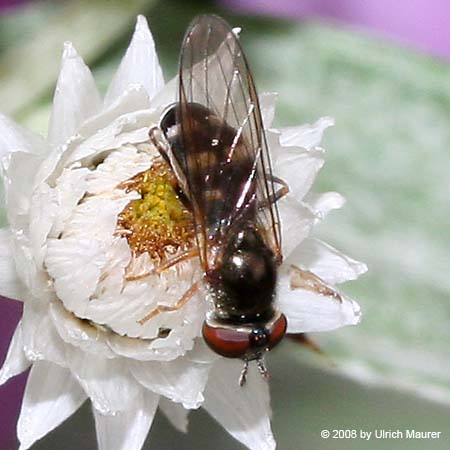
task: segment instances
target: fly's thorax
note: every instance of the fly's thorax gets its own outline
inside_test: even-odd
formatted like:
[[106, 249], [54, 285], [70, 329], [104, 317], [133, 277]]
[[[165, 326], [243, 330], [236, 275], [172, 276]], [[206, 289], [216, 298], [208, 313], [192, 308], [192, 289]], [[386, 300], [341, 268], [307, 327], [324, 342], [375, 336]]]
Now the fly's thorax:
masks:
[[[176, 174], [185, 193], [194, 198], [208, 228], [218, 228], [223, 227], [222, 221], [231, 222], [236, 215], [236, 205], [230, 199], [242, 198], [240, 209], [245, 205], [251, 210], [250, 215], [255, 215], [254, 200], [251, 209], [249, 204], [254, 198], [256, 183], [248, 183], [249, 177], [253, 167], [253, 160], [250, 152], [244, 149], [245, 145], [243, 138], [239, 132], [216, 115], [213, 111], [198, 103], [189, 103], [182, 105], [177, 103], [170, 106], [163, 115], [160, 122], [160, 129], [164, 135], [170, 149], [166, 157]], [[183, 112], [189, 116], [189, 120], [180, 123], [180, 116]], [[185, 174], [189, 174], [189, 183], [185, 182]], [[233, 179], [233, 183], [228, 182]]]
[[267, 321], [273, 314], [273, 305], [277, 276], [276, 264], [272, 251], [268, 248], [257, 229], [253, 226], [249, 226], [231, 236], [223, 251], [220, 260], [216, 267], [206, 273], [206, 278], [215, 306], [215, 314], [220, 319], [238, 323]]

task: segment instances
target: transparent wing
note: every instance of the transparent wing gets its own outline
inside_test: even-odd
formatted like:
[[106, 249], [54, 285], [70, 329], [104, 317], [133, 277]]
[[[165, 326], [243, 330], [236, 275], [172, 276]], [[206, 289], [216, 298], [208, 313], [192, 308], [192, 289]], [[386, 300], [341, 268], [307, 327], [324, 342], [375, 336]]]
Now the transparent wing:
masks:
[[256, 89], [241, 47], [236, 36], [228, 24], [218, 17], [204, 14], [193, 21], [185, 36], [180, 60], [178, 122], [181, 128], [182, 144], [176, 159], [185, 175], [188, 195], [192, 204], [199, 242], [201, 258], [205, 268], [214, 267], [220, 255], [220, 250], [230, 232], [235, 232], [244, 226], [247, 221], [254, 222], [262, 231], [277, 257], [281, 257], [280, 248], [280, 228], [270, 161]]

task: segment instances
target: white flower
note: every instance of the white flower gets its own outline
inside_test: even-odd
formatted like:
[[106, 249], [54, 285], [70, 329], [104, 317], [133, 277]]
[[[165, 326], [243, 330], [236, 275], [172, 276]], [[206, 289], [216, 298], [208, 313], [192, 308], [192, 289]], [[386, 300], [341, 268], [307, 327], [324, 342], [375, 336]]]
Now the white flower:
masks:
[[[138, 277], [154, 266], [147, 250], [137, 254], [128, 240], [123, 213], [131, 201], [141, 201], [141, 194], [123, 183], [154, 167], [156, 151], [148, 141], [148, 128], [158, 123], [162, 111], [175, 97], [176, 80], [165, 84], [146, 19], [140, 16], [130, 45], [102, 103], [91, 74], [70, 43], [66, 43], [56, 89], [47, 141], [0, 115], [0, 144], [9, 227], [0, 231], [0, 294], [24, 301], [24, 315], [17, 328], [0, 375], [1, 383], [32, 366], [18, 424], [19, 449], [25, 450], [75, 412], [88, 397], [92, 402], [100, 450], [140, 450], [159, 406], [176, 428], [186, 431], [188, 410], [202, 406], [232, 435], [252, 450], [276, 448], [270, 427], [269, 387], [251, 368], [247, 385], [240, 389], [237, 382], [243, 362], [219, 357], [206, 347], [200, 334], [206, 308], [201, 292], [176, 311], [163, 311], [143, 324], [138, 321], [159, 305], [173, 305], [202, 273], [197, 259], [190, 259], [157, 275]], [[325, 154], [319, 146], [323, 132], [333, 121], [325, 117], [313, 125], [271, 130], [275, 98], [274, 94], [262, 94], [261, 103], [276, 175], [289, 183], [290, 193], [278, 202], [282, 221], [284, 263], [280, 269], [277, 303], [288, 319], [288, 332], [294, 333], [330, 330], [359, 321], [360, 309], [354, 301], [335, 291], [335, 284], [354, 279], [367, 269], [364, 264], [352, 260], [319, 240], [308, 237], [313, 226], [344, 201], [337, 193], [314, 194], [309, 191]], [[319, 293], [311, 288], [318, 276], [329, 287]], [[312, 279], [303, 281], [292, 265], [301, 267]]]

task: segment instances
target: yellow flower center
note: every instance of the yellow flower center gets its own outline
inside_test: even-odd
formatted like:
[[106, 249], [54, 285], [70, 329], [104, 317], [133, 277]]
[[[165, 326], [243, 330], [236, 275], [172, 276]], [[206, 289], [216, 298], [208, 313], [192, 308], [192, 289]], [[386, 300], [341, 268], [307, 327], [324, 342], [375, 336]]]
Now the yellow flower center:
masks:
[[177, 182], [175, 176], [166, 162], [159, 158], [154, 161], [151, 168], [123, 183], [118, 187], [128, 191], [136, 191], [141, 195], [141, 199], [131, 201], [120, 214], [118, 218], [118, 233], [127, 238], [130, 247], [136, 255], [147, 252], [153, 260], [162, 260], [170, 254], [176, 253], [179, 249], [184, 250], [193, 245], [195, 235], [192, 215], [188, 208], [184, 205], [176, 191]]

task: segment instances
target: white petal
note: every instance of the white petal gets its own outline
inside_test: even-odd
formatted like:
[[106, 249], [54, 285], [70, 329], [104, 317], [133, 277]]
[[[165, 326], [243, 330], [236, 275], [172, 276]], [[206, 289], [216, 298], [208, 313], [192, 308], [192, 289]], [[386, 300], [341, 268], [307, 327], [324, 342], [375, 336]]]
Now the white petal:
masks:
[[39, 167], [43, 160], [42, 156], [33, 154], [23, 151], [16, 151], [5, 156], [1, 161], [3, 170], [5, 191], [5, 203], [7, 210], [7, 215], [9, 224], [12, 229], [27, 229], [27, 224], [34, 179]]
[[48, 139], [52, 145], [57, 146], [62, 144], [75, 134], [80, 126], [85, 120], [99, 112], [101, 104], [99, 94], [96, 87], [95, 82], [89, 69], [78, 54], [73, 46], [70, 42], [65, 42], [60, 71], [53, 100], [53, 107], [50, 120], [48, 135]]
[[109, 194], [121, 183], [148, 169], [152, 166], [153, 160], [152, 156], [148, 153], [143, 151], [138, 151], [137, 146], [123, 146], [123, 147], [109, 154], [105, 160], [96, 167], [95, 171], [91, 171], [86, 179], [87, 181], [87, 193], [96, 195], [104, 193]]
[[38, 154], [44, 154], [48, 152], [49, 147], [45, 140], [40, 136], [20, 126], [0, 112], [0, 158], [1, 158], [10, 152], [21, 151]]
[[177, 97], [178, 80], [178, 76], [176, 76], [170, 80], [152, 100], [151, 105], [152, 109], [160, 113], [169, 105], [175, 102]]
[[282, 312], [286, 315], [288, 324], [287, 332], [293, 333], [327, 331], [342, 327], [343, 326], [357, 324], [360, 320], [361, 314], [359, 304], [340, 293], [341, 301], [333, 297], [316, 293], [309, 290], [301, 289], [291, 289], [289, 274], [283, 274], [280, 278], [277, 289], [277, 302]]
[[158, 403], [158, 396], [149, 392], [145, 392], [140, 397], [138, 402], [130, 409], [120, 412], [115, 415], [103, 415], [93, 407], [97, 437], [98, 450], [141, 450], [149, 431], [155, 414]]
[[278, 96], [278, 94], [273, 92], [266, 92], [259, 95], [259, 100], [261, 112], [262, 115], [264, 128], [266, 129], [271, 128], [275, 114], [275, 107]]
[[47, 304], [41, 303], [36, 299], [31, 297], [27, 299], [24, 305], [24, 311], [22, 319], [22, 333], [23, 345], [26, 356], [29, 360], [36, 361], [45, 360], [50, 361], [60, 366], [67, 367], [66, 354], [66, 348], [64, 343], [57, 332], [48, 312], [49, 308]]
[[273, 450], [276, 446], [272, 433], [270, 423], [271, 409], [268, 383], [263, 380], [256, 369], [255, 364], [250, 364], [248, 379], [245, 386], [240, 387], [238, 382], [243, 362], [221, 358], [215, 364], [211, 372], [209, 381], [205, 393], [205, 401], [203, 406], [213, 418], [217, 420], [232, 436], [252, 450]]
[[297, 201], [301, 201], [310, 189], [319, 171], [324, 163], [323, 152], [316, 149], [308, 151], [298, 147], [282, 147], [280, 148], [271, 150], [274, 156], [273, 166], [275, 175], [288, 183], [290, 193]]
[[278, 203], [277, 202], [281, 220], [282, 240], [282, 251], [284, 257], [288, 258], [291, 253], [308, 235], [316, 219], [313, 213], [305, 206], [295, 200], [292, 196], [289, 195], [281, 199]]
[[183, 407], [180, 403], [176, 403], [169, 400], [163, 397], [161, 397], [159, 401], [159, 408], [174, 427], [176, 429], [181, 432], [186, 433], [188, 429], [188, 417], [190, 410]]
[[6, 229], [0, 229], [0, 295], [13, 299], [23, 300], [25, 293], [25, 289], [17, 274], [14, 258], [11, 235], [10, 231]]
[[[148, 130], [151, 125], [157, 123], [159, 117], [152, 112], [147, 110], [141, 110], [125, 113], [102, 126], [101, 125], [110, 115], [106, 113], [98, 116], [85, 124], [80, 130], [80, 134], [88, 134], [91, 136], [81, 142], [76, 142], [68, 148], [66, 159], [64, 162], [66, 166], [81, 161], [84, 167], [95, 164], [97, 155], [107, 156], [107, 151], [118, 149], [123, 146], [129, 144], [135, 144], [148, 142]], [[118, 103], [113, 105], [109, 111], [111, 116], [117, 114], [118, 110], [132, 108], [146, 103], [146, 94], [142, 99], [142, 88], [139, 90], [130, 90], [119, 99]], [[101, 127], [94, 130], [92, 128], [98, 125]]]
[[49, 239], [47, 255], [45, 262], [48, 272], [54, 281], [55, 292], [69, 310], [73, 311], [81, 317], [84, 317], [83, 307], [94, 291], [101, 273], [101, 269], [105, 263], [105, 256], [97, 239], [77, 239], [70, 236], [63, 239]]
[[0, 386], [11, 378], [23, 372], [30, 366], [30, 362], [26, 357], [23, 349], [22, 330], [21, 321], [17, 326], [11, 341], [6, 358], [0, 371]]
[[78, 409], [86, 399], [84, 392], [68, 370], [47, 362], [38, 362], [33, 365], [28, 379], [17, 428], [18, 437], [21, 444], [20, 450], [25, 450], [29, 448], [38, 440], [62, 423]]
[[33, 296], [42, 300], [48, 301], [54, 296], [54, 292], [50, 288], [48, 281], [48, 275], [43, 268], [38, 270], [31, 249], [31, 243], [29, 238], [25, 232], [21, 229], [17, 230], [15, 230], [13, 242], [14, 248], [15, 259], [18, 275], [28, 290]]
[[330, 211], [341, 208], [345, 203], [345, 198], [340, 194], [336, 192], [327, 192], [318, 194], [316, 193], [309, 192], [304, 199], [304, 200], [314, 212], [317, 217], [317, 222], [321, 221], [327, 216]]
[[323, 117], [313, 124], [312, 125], [308, 124], [300, 126], [281, 128], [280, 130], [281, 134], [280, 141], [283, 146], [298, 146], [310, 150], [320, 145], [325, 129], [334, 125], [334, 119], [327, 117]]
[[150, 99], [163, 88], [164, 82], [162, 71], [155, 48], [155, 44], [146, 19], [143, 15], [139, 15], [131, 42], [109, 87], [105, 99], [105, 105], [107, 106], [114, 102], [131, 84], [139, 84], [144, 87], [147, 92]]
[[363, 263], [355, 260], [345, 255], [329, 245], [317, 239], [307, 238], [295, 249], [285, 264], [293, 264], [303, 269], [311, 271], [327, 283], [332, 285], [355, 279], [367, 271], [367, 266]]
[[111, 359], [114, 355], [107, 343], [107, 339], [106, 335], [109, 333], [91, 325], [87, 321], [79, 319], [65, 309], [62, 305], [60, 301], [56, 301], [50, 303], [49, 310], [49, 315], [57, 331], [60, 338], [65, 342], [81, 349], [82, 351], [101, 355]]
[[212, 353], [208, 362], [196, 362], [198, 350], [194, 349], [193, 351], [187, 353], [185, 356], [169, 362], [132, 362], [130, 366], [131, 371], [135, 377], [144, 387], [165, 397], [175, 402], [182, 403], [185, 408], [190, 409], [198, 408], [204, 400], [203, 393], [212, 364], [215, 359]]
[[100, 413], [110, 415], [133, 408], [138, 404], [140, 396], [142, 396], [144, 389], [140, 387], [131, 375], [123, 359], [109, 359], [96, 355], [84, 352], [78, 349], [73, 349], [70, 355], [69, 360], [70, 367], [75, 376], [85, 391], [91, 399], [94, 406]]

